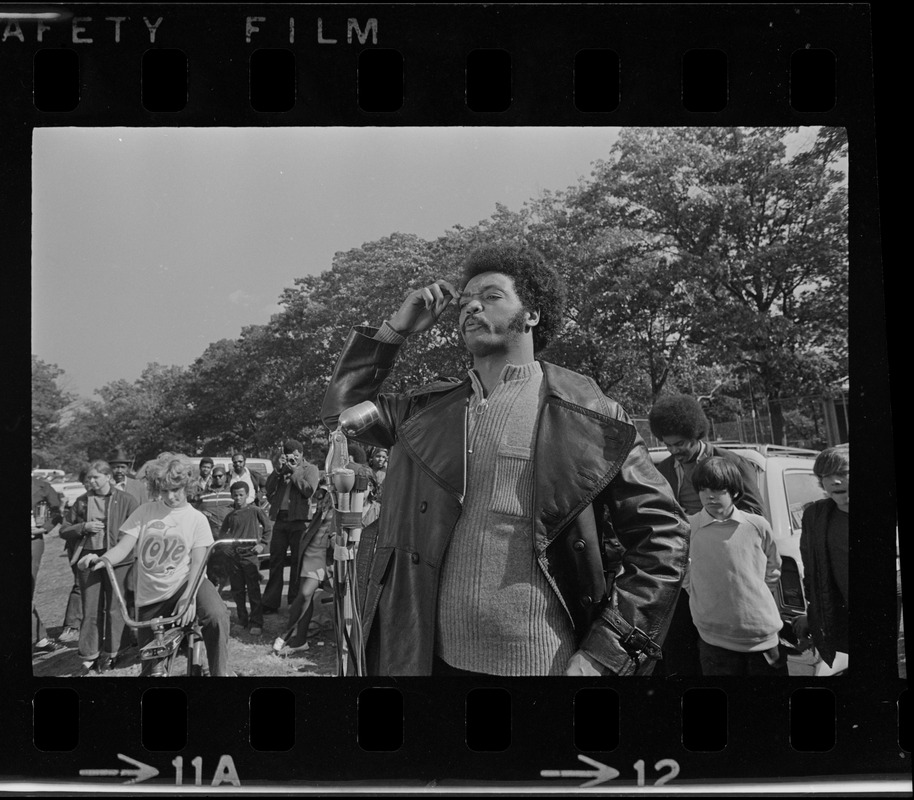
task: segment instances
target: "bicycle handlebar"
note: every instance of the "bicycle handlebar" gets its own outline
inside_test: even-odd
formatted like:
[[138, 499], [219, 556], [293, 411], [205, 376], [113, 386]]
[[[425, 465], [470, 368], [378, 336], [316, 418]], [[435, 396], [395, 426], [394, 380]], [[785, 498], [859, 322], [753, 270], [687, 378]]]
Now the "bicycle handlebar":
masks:
[[[111, 586], [126, 624], [132, 628], [150, 628], [172, 624], [181, 618], [185, 611], [169, 616], [158, 616], [146, 621], [135, 620], [130, 615], [122, 592], [114, 574], [114, 567], [108, 559], [101, 558], [107, 572]], [[202, 563], [191, 588], [190, 598], [195, 599], [200, 586], [206, 575], [206, 565], [213, 550], [220, 546], [232, 544], [256, 542], [251, 539], [227, 538], [215, 540], [207, 546]]]

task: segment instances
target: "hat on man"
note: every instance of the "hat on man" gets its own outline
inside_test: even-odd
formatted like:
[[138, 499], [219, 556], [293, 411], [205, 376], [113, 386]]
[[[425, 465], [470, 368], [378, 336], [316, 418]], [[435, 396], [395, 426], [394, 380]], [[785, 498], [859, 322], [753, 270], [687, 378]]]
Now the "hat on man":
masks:
[[222, 475], [226, 474], [226, 470], [224, 466], [218, 465], [213, 468], [212, 475], [222, 474]]
[[123, 464], [132, 465], [133, 461], [133, 458], [127, 455], [125, 450], [121, 447], [117, 447], [106, 459], [109, 465], [118, 464]]
[[288, 439], [284, 441], [283, 448], [283, 454], [290, 454], [296, 452], [303, 452], [303, 447], [301, 443], [296, 440], [292, 439]]

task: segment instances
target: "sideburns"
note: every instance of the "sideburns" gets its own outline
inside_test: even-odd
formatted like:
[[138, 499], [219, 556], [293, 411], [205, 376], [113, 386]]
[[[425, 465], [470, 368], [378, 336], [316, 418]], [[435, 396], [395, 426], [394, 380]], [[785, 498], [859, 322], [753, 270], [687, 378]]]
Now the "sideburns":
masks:
[[508, 331], [513, 331], [521, 333], [527, 332], [527, 322], [526, 318], [527, 310], [526, 308], [522, 308], [512, 319], [508, 326]]

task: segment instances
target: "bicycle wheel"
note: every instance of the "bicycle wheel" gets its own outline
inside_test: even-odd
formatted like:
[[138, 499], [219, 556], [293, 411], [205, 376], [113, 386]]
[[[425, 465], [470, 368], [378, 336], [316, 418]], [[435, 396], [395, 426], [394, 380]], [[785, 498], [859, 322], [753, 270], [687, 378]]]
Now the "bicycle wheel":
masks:
[[195, 635], [188, 635], [187, 677], [204, 677], [209, 676], [208, 662], [204, 643], [201, 638]]

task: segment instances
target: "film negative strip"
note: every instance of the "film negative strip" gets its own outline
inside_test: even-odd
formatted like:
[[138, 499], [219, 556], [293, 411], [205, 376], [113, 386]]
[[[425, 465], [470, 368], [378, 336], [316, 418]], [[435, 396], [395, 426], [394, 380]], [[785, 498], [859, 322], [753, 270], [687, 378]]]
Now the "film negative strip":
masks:
[[[0, 782], [11, 793], [191, 792], [392, 793], [748, 793], [911, 794], [911, 737], [898, 571], [898, 533], [877, 174], [872, 13], [869, 5], [717, 5], [97, 4], [4, 6], [0, 11], [4, 249], [11, 298], [32, 287], [32, 353], [55, 319], [99, 362], [179, 324], [182, 294], [197, 292], [193, 313], [203, 321], [193, 360], [214, 340], [239, 334], [269, 263], [288, 263], [280, 288], [331, 267], [333, 253], [386, 237], [456, 237], [473, 222], [455, 198], [476, 194], [479, 169], [508, 163], [495, 185], [480, 188], [493, 233], [512, 231], [507, 206], [533, 198], [527, 187], [560, 191], [616, 155], [620, 136], [646, 158], [627, 174], [638, 186], [665, 193], [676, 214], [705, 213], [685, 201], [717, 191], [713, 213], [738, 215], [724, 196], [727, 179], [692, 184], [682, 176], [698, 162], [664, 156], [687, 142], [711, 159], [746, 136], [780, 145], [800, 130], [809, 146], [848, 148], [830, 164], [847, 201], [832, 199], [850, 275], [831, 283], [837, 317], [850, 311], [849, 372], [824, 445], [851, 441], [864, 465], [854, 482], [866, 508], [849, 531], [849, 666], [822, 670], [810, 651], [791, 650], [788, 674], [743, 677], [678, 674], [500, 677], [491, 674], [427, 675], [354, 658], [363, 649], [336, 579], [320, 585], [308, 658], [270, 662], [271, 637], [231, 628], [228, 646], [236, 677], [141, 677], [135, 653], [130, 668], [76, 680], [89, 639], [35, 648], [62, 633], [55, 617], [36, 639], [35, 602], [61, 616], [73, 581], [56, 536], [45, 536], [29, 585], [26, 542], [12, 535], [4, 546], [3, 579], [13, 612], [6, 620], [0, 675]], [[775, 503], [784, 502], [793, 563], [801, 566], [798, 500], [770, 495], [764, 507], [772, 527]], [[775, 214], [791, 215], [809, 199], [801, 179], [771, 195]], [[644, 227], [645, 196], [630, 192], [630, 230], [659, 241], [666, 229]], [[765, 301], [776, 307], [804, 302], [802, 270]], [[25, 391], [15, 393], [7, 430], [25, 450]], [[783, 573], [777, 599], [799, 615], [809, 597]], [[224, 267], [205, 254], [242, 246], [248, 230], [257, 247]], [[428, 645], [406, 618], [383, 624], [417, 650]], [[26, 334], [12, 301], [3, 320], [18, 357]], [[134, 315], [155, 306], [152, 323], [111, 330], [126, 303]], [[338, 507], [331, 537], [359, 530], [357, 518]], [[456, 209], [445, 224], [424, 215], [424, 203]], [[309, 218], [333, 232], [324, 256]], [[388, 580], [376, 560], [366, 559], [366, 582]], [[286, 605], [261, 627], [275, 634], [290, 613]], [[402, 295], [415, 288], [405, 244]], [[201, 191], [195, 162], [217, 163]], [[196, 647], [192, 636], [179, 662], [190, 672]], [[211, 270], [211, 284], [190, 284], [189, 272]], [[733, 229], [728, 246], [737, 250], [751, 231]], [[79, 295], [65, 276], [98, 282]], [[281, 243], [302, 228], [294, 259]], [[391, 455], [390, 473], [420, 455]], [[353, 542], [337, 539], [339, 562], [351, 556]], [[168, 242], [187, 252], [171, 269]], [[435, 201], [413, 191], [415, 184], [433, 185]], [[616, 585], [638, 569], [626, 561]], [[827, 316], [828, 305], [812, 304], [809, 313]], [[828, 335], [815, 352], [828, 356]]]

